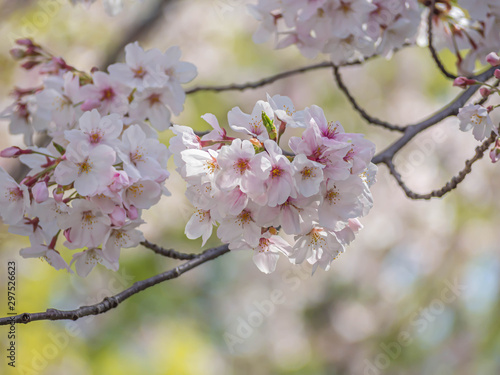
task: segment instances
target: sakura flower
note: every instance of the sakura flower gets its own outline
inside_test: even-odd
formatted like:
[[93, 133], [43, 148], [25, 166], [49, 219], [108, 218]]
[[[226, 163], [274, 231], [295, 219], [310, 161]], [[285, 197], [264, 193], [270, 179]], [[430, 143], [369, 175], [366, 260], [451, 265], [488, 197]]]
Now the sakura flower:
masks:
[[160, 82], [155, 71], [156, 60], [161, 56], [161, 52], [156, 49], [145, 51], [139, 45], [137, 41], [126, 45], [125, 48], [125, 59], [126, 63], [117, 63], [109, 66], [108, 71], [111, 78], [139, 91], [139, 92], [143, 90], [147, 87], [157, 87], [162, 86], [162, 82]]
[[82, 100], [80, 89], [79, 77], [71, 72], [67, 72], [61, 77], [55, 76], [47, 77], [44, 82], [44, 89], [35, 95], [38, 106], [38, 110], [37, 114], [48, 122], [53, 121], [59, 129], [67, 129], [73, 127], [78, 118], [82, 113], [80, 109], [75, 105]]
[[212, 233], [213, 226], [215, 223], [210, 214], [210, 211], [201, 209], [197, 209], [188, 222], [186, 226], [185, 231], [186, 237], [190, 239], [194, 239], [202, 237], [202, 246], [204, 246], [206, 242], [210, 237]]
[[128, 248], [137, 246], [140, 242], [144, 240], [144, 236], [140, 230], [136, 229], [139, 225], [143, 224], [143, 221], [136, 221], [134, 222], [130, 222], [120, 228], [112, 228], [108, 237], [104, 243], [102, 249], [104, 257], [109, 261], [113, 263], [118, 262], [121, 248]]
[[248, 205], [238, 216], [227, 216], [221, 221], [217, 231], [217, 234], [221, 241], [228, 243], [236, 242], [242, 240], [252, 247], [258, 244], [261, 232], [261, 227], [255, 223], [255, 219], [258, 208], [254, 205]]
[[266, 140], [264, 143], [265, 148], [269, 156], [271, 167], [268, 179], [266, 180], [267, 198], [267, 205], [273, 207], [279, 204], [283, 204], [289, 197], [296, 198], [296, 191], [292, 174], [293, 173], [290, 161], [283, 155], [281, 150], [275, 142], [271, 140]]
[[318, 193], [320, 185], [323, 180], [323, 173], [322, 169], [326, 166], [308, 159], [304, 154], [299, 154], [294, 159], [292, 163], [292, 167], [294, 171], [295, 184], [298, 192], [305, 197], [310, 197]]
[[335, 233], [324, 229], [320, 227], [313, 227], [307, 234], [301, 235], [295, 237], [296, 242], [292, 250], [292, 254], [289, 258], [296, 264], [300, 264], [305, 260], [314, 265], [317, 263], [322, 261], [324, 268], [326, 269], [330, 262], [334, 260], [340, 253], [344, 252], [344, 248]]
[[40, 131], [46, 130], [48, 126], [48, 121], [38, 115], [36, 102], [35, 98], [31, 96], [20, 100], [14, 104], [6, 108], [4, 111], [0, 112], [0, 119], [6, 119], [10, 120], [9, 127], [9, 132], [12, 134], [22, 134], [23, 136], [24, 143], [29, 146], [33, 145], [33, 135], [35, 134], [35, 130]]
[[30, 205], [28, 188], [24, 185], [19, 185], [4, 169], [0, 167], [0, 215], [2, 218], [4, 223], [9, 224], [14, 224], [20, 221], [23, 217], [26, 210]]
[[305, 127], [303, 111], [296, 112], [294, 106], [292, 102], [289, 98], [285, 96], [275, 95], [271, 98], [268, 94], [267, 96], [268, 102], [273, 110], [276, 117], [279, 120], [285, 125], [293, 128], [298, 127]]
[[69, 272], [71, 271], [67, 263], [62, 257], [58, 251], [52, 248], [45, 244], [35, 244], [28, 248], [24, 248], [20, 250], [20, 255], [24, 258], [40, 258], [46, 261], [50, 265], [56, 269], [56, 270], [65, 269]]
[[162, 189], [160, 185], [156, 182], [152, 180], [146, 179], [142, 179], [135, 182], [126, 188], [123, 194], [123, 201], [126, 207], [133, 206], [140, 209], [148, 209], [159, 201], [162, 195]]
[[279, 254], [281, 253], [287, 256], [291, 255], [292, 251], [291, 245], [279, 236], [271, 234], [270, 230], [261, 236], [257, 246], [250, 246], [243, 241], [231, 245], [230, 250], [246, 250], [248, 249], [253, 250], [253, 261], [260, 271], [267, 274], [274, 272], [279, 258]]
[[148, 119], [153, 127], [159, 131], [167, 130], [171, 125], [170, 121], [171, 115], [171, 111], [178, 116], [183, 109], [183, 105], [185, 98], [184, 90], [179, 95], [175, 96], [168, 87], [161, 87], [157, 88], [147, 88], [143, 91], [135, 94], [134, 99], [130, 106], [130, 116], [137, 120], [143, 120]]
[[119, 267], [118, 262], [110, 262], [105, 258], [102, 250], [97, 248], [91, 248], [74, 254], [70, 264], [71, 267], [75, 263], [75, 269], [77, 273], [80, 277], [86, 277], [98, 263], [103, 265], [110, 270], [117, 271]]
[[96, 247], [102, 244], [107, 236], [110, 229], [111, 222], [108, 216], [103, 214], [94, 203], [81, 199], [77, 199], [72, 202], [72, 207], [66, 217], [58, 223], [62, 229], [70, 229], [69, 240], [64, 244], [68, 247], [74, 249], [85, 247]]
[[239, 185], [242, 192], [243, 192], [254, 198], [261, 196], [264, 192], [264, 181], [269, 175], [271, 168], [271, 164], [269, 159], [265, 158], [263, 153], [256, 155], [253, 145], [247, 140], [235, 139], [231, 145], [223, 146], [220, 151], [217, 160], [221, 170], [216, 179], [216, 184], [223, 190], [230, 190]]
[[488, 110], [480, 105], [469, 104], [459, 110], [458, 117], [460, 121], [460, 130], [465, 132], [473, 129], [473, 134], [476, 140], [480, 141], [489, 135], [492, 131], [498, 134], [498, 129], [494, 126], [492, 121], [488, 113]]
[[263, 101], [258, 101], [255, 106], [251, 114], [244, 114], [239, 107], [233, 108], [228, 114], [228, 124], [234, 131], [246, 133], [258, 139], [263, 142], [264, 140], [269, 139], [267, 131], [263, 123], [262, 116], [263, 111], [270, 119], [274, 118], [274, 113], [270, 104]]
[[93, 148], [87, 143], [81, 142], [66, 150], [66, 159], [61, 162], [55, 169], [54, 176], [57, 183], [64, 186], [73, 183], [75, 188], [80, 195], [86, 196], [90, 196], [94, 195], [111, 183], [114, 173], [113, 165], [116, 157], [115, 151], [111, 147], [104, 145], [99, 145]]
[[[225, 129], [221, 128], [216, 117], [212, 114], [208, 113], [202, 116], [201, 116], [204, 120], [212, 126], [213, 130], [207, 134], [206, 134], [200, 139], [203, 141], [213, 141], [224, 140], [227, 138]], [[217, 146], [217, 148], [219, 147], [221, 146]]]
[[193, 80], [197, 75], [197, 70], [195, 65], [188, 62], [180, 61], [181, 51], [178, 46], [172, 46], [158, 59], [158, 64], [157, 68], [163, 72], [168, 79], [168, 82], [171, 86], [173, 93], [177, 96], [181, 90], [180, 83], [187, 83]]
[[66, 138], [73, 146], [82, 142], [87, 144], [91, 148], [101, 144], [107, 145], [111, 147], [116, 147], [118, 143], [118, 138], [122, 132], [123, 124], [119, 115], [117, 114], [113, 114], [101, 117], [100, 113], [95, 108], [92, 111], [86, 112], [79, 118], [79, 129], [68, 130], [64, 133]]
[[206, 151], [194, 149], [189, 149], [181, 152], [181, 156], [186, 165], [185, 170], [184, 178], [191, 183], [195, 184], [199, 184], [210, 181], [214, 181], [215, 178], [220, 169], [217, 160], [217, 153], [210, 149]]
[[147, 138], [146, 135], [138, 125], [133, 125], [123, 132], [122, 139], [122, 143], [117, 151], [120, 158], [124, 162], [123, 169], [132, 179], [151, 178], [158, 182], [163, 182], [168, 176], [166, 169], [166, 165], [169, 155], [166, 146], [160, 143], [157, 139]]
[[111, 113], [116, 113], [123, 116], [128, 110], [128, 101], [129, 89], [121, 83], [112, 79], [109, 75], [103, 72], [97, 71], [92, 76], [93, 80], [93, 84], [89, 84], [82, 87], [81, 90], [82, 97], [86, 99], [87, 102], [97, 100], [98, 110], [102, 115], [107, 115]]
[[348, 180], [336, 181], [330, 179], [321, 187], [321, 201], [318, 212], [319, 224], [330, 230], [339, 230], [343, 228], [349, 219], [358, 217], [362, 215], [364, 206], [360, 196], [362, 196], [364, 189], [362, 180], [357, 176], [351, 176]]

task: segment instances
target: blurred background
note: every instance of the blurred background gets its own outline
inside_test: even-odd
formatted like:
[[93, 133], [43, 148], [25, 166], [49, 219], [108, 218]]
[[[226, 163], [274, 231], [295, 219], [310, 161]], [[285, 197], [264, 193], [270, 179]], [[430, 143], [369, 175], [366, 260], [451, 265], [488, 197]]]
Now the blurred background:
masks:
[[[178, 278], [140, 293], [106, 314], [70, 322], [37, 322], [17, 327], [17, 370], [6, 366], [7, 327], [0, 329], [1, 373], [66, 375], [113, 374], [253, 374], [500, 374], [500, 258], [499, 212], [500, 166], [491, 164], [488, 157], [474, 165], [473, 172], [456, 190], [442, 199], [410, 202], [382, 166], [373, 189], [375, 208], [361, 221], [365, 227], [328, 273], [319, 269], [311, 278], [308, 266], [295, 266], [282, 259], [273, 275], [264, 275], [253, 265], [251, 252], [229, 253]], [[114, 18], [106, 15], [99, 0], [89, 8], [71, 5], [69, 0], [0, 0], [0, 108], [11, 104], [9, 93], [15, 85], [25, 88], [35, 84], [35, 77], [19, 69], [7, 53], [17, 38], [30, 37], [77, 68], [87, 70], [123, 59], [123, 45], [138, 39], [143, 47], [164, 49], [179, 44], [184, 60], [197, 64], [199, 76], [185, 87], [212, 84], [241, 83], [312, 63], [293, 48], [275, 51], [271, 43], [256, 46], [250, 38], [258, 23], [246, 11], [248, 1], [222, 0], [163, 1], [153, 0], [125, 1], [124, 11]], [[8, 260], [18, 261], [17, 312], [39, 312], [49, 307], [68, 309], [98, 302], [138, 281], [174, 267], [178, 262], [161, 257], [144, 248], [122, 249], [120, 269], [116, 274], [98, 265], [86, 279], [55, 270], [36, 259], [21, 259], [17, 250], [28, 245], [27, 239], [9, 234], [5, 225], [0, 227], [1, 316], [6, 313], [6, 273]], [[345, 68], [344, 78], [353, 93], [370, 114], [402, 125], [416, 122], [442, 107], [461, 92], [440, 76], [426, 49], [413, 48], [398, 52], [390, 62], [379, 58], [359, 67]], [[253, 91], [216, 93], [199, 92], [188, 96], [183, 114], [172, 121], [201, 130], [209, 130], [200, 116], [211, 111], [225, 124], [227, 111], [238, 105], [247, 113], [266, 93], [290, 96], [298, 110], [314, 104], [322, 106], [329, 120], [339, 120], [348, 132], [362, 132], [382, 150], [398, 135], [368, 126], [353, 110], [336, 87], [330, 70], [322, 69], [286, 79]], [[478, 144], [470, 133], [459, 132], [457, 118], [451, 118], [419, 135], [396, 159], [396, 165], [410, 187], [423, 194], [442, 185], [461, 169]], [[194, 210], [183, 196], [184, 182], [173, 172], [166, 184], [172, 194], [144, 216], [148, 224], [142, 227], [148, 240], [186, 252], [200, 252], [201, 240], [189, 241], [184, 236], [184, 226]], [[8, 134], [6, 121], [0, 123], [0, 148], [21, 144], [22, 139]], [[0, 164], [12, 173], [20, 166], [4, 158]], [[451, 68], [453, 60], [444, 52], [443, 59]], [[206, 247], [219, 245], [214, 235]], [[160, 137], [168, 145], [168, 131]]]

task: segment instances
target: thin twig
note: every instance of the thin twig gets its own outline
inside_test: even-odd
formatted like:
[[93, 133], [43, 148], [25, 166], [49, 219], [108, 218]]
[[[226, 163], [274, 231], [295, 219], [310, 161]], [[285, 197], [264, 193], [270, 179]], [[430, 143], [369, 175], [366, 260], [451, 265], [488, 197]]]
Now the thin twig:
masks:
[[156, 253], [157, 254], [167, 257], [179, 260], [190, 260], [195, 258], [201, 254], [189, 253], [184, 253], [176, 251], [173, 249], [166, 249], [162, 247], [152, 243], [146, 240], [146, 241], [141, 242], [140, 244]]
[[485, 152], [489, 147], [496, 140], [497, 136], [493, 131], [489, 138], [476, 148], [474, 157], [466, 161], [463, 169], [440, 189], [434, 190], [426, 194], [421, 194], [413, 192], [404, 182], [401, 175], [396, 169], [392, 160], [383, 161], [389, 167], [390, 172], [408, 197], [415, 200], [428, 200], [432, 198], [440, 198], [457, 187], [472, 170], [472, 165], [483, 157]]
[[[411, 139], [424, 130], [436, 124], [449, 116], [454, 116], [458, 114], [459, 109], [463, 107], [472, 96], [476, 93], [480, 86], [476, 85], [468, 88], [460, 95], [444, 108], [428, 118], [418, 123], [406, 127], [403, 135], [384, 150], [376, 155], [372, 160], [373, 163], [378, 164], [392, 159], [396, 153], [408, 143]], [[496, 68], [492, 67], [478, 76], [478, 80], [484, 82], [491, 78]]]
[[88, 306], [83, 306], [74, 310], [66, 310], [48, 309], [44, 312], [34, 313], [25, 313], [8, 317], [0, 318], [0, 325], [4, 325], [26, 323], [43, 320], [77, 320], [86, 316], [102, 314], [117, 306], [130, 297], [142, 291], [165, 281], [173, 279], [178, 277], [189, 270], [193, 269], [206, 262], [214, 259], [228, 252], [229, 252], [228, 245], [223, 245], [218, 247], [209, 249], [199, 255], [195, 258], [186, 262], [181, 265], [170, 270], [141, 281], [136, 282], [132, 286], [113, 296], [104, 298], [101, 302]]
[[435, 8], [435, 0], [432, 0], [429, 10], [427, 35], [428, 37], [428, 47], [431, 53], [433, 59], [439, 69], [442, 73], [444, 75], [448, 78], [453, 79], [457, 78], [457, 76], [447, 71], [440, 59], [433, 45], [433, 30], [432, 32], [433, 27], [432, 25]]
[[243, 91], [249, 89], [253, 89], [261, 87], [272, 83], [278, 80], [282, 79], [298, 74], [314, 70], [324, 68], [331, 67], [334, 65], [328, 61], [320, 63], [306, 66], [295, 69], [289, 70], [278, 74], [263, 78], [257, 81], [240, 84], [232, 84], [217, 86], [200, 86], [196, 87], [186, 90], [186, 94], [191, 94], [195, 93], [199, 91], [205, 91], [218, 92], [235, 90], [239, 91]]
[[[256, 81], [239, 84], [232, 84], [216, 86], [199, 86], [186, 90], [186, 94], [192, 94], [201, 91], [210, 91], [214, 92], [231, 91], [243, 91], [249, 89], [255, 89], [272, 83], [278, 80], [302, 73], [323, 68], [329, 68], [334, 66], [333, 62], [326, 61], [319, 63], [305, 66], [276, 74]], [[359, 60], [343, 63], [337, 66], [353, 66], [362, 64], [379, 56], [380, 55], [375, 54], [362, 59], [364, 60]], [[401, 47], [394, 50], [395, 53], [413, 44], [405, 43]]]
[[352, 105], [357, 112], [370, 124], [380, 126], [387, 129], [395, 131], [403, 132], [405, 131], [405, 127], [388, 123], [390, 122], [383, 121], [371, 116], [362, 108], [359, 105], [355, 99], [351, 94], [349, 90], [343, 81], [341, 76], [340, 71], [338, 66], [333, 66], [333, 70], [336, 81], [339, 88], [345, 95]]

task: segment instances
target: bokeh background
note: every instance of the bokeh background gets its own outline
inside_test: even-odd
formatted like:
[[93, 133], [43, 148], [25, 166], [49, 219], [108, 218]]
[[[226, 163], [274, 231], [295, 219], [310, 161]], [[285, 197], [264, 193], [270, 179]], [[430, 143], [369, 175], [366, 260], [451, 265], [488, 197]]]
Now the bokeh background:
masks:
[[[93, 374], [208, 374], [440, 374], [500, 374], [500, 231], [500, 168], [486, 158], [475, 165], [472, 174], [454, 191], [443, 199], [410, 202], [382, 166], [373, 189], [375, 207], [362, 221], [365, 227], [344, 255], [337, 259], [328, 273], [320, 270], [312, 277], [307, 266], [294, 266], [282, 259], [273, 275], [264, 275], [254, 266], [249, 252], [230, 253], [173, 280], [138, 294], [107, 314], [71, 322], [38, 322], [17, 327], [17, 369], [6, 367], [7, 326], [0, 329], [0, 374], [88, 375]], [[89, 9], [70, 5], [69, 0], [0, 0], [0, 104], [2, 109], [12, 102], [8, 95], [14, 86], [33, 86], [36, 77], [18, 69], [7, 53], [17, 37], [30, 37], [81, 70], [123, 59], [123, 45], [138, 39], [144, 48], [181, 46], [184, 60], [196, 63], [200, 75], [189, 85], [241, 83], [311, 63], [293, 49], [274, 51], [271, 44], [255, 45], [250, 37], [257, 24], [246, 10], [246, 0], [125, 1], [125, 10], [113, 19], [105, 14], [99, 0]], [[86, 279], [56, 271], [40, 260], [19, 258], [18, 250], [28, 245], [27, 239], [11, 235], [3, 224], [0, 228], [0, 314], [5, 316], [7, 260], [18, 261], [17, 313], [42, 311], [49, 307], [64, 309], [95, 303], [135, 282], [173, 267], [177, 263], [141, 248], [123, 250], [118, 274], [98, 266]], [[345, 80], [359, 101], [373, 115], [401, 124], [413, 123], [438, 110], [461, 91], [440, 76], [425, 49], [413, 48], [398, 52], [390, 62], [380, 59], [344, 70]], [[200, 92], [187, 97], [184, 113], [173, 121], [200, 130], [209, 129], [199, 116], [211, 111], [224, 125], [227, 112], [236, 105], [249, 113], [256, 100], [265, 98], [266, 93], [290, 96], [299, 110], [314, 103], [323, 107], [329, 120], [339, 120], [347, 131], [365, 133], [382, 151], [397, 135], [367, 125], [353, 110], [336, 87], [330, 70], [323, 69], [282, 80], [254, 91], [215, 93]], [[451, 118], [419, 135], [395, 160], [408, 185], [420, 193], [441, 187], [473, 155], [477, 143], [470, 134], [459, 132], [457, 118]], [[200, 252], [201, 241], [188, 241], [182, 231], [193, 211], [183, 194], [184, 184], [174, 171], [166, 184], [172, 193], [146, 215], [147, 224], [142, 227], [148, 240], [187, 252]], [[6, 121], [0, 123], [0, 148], [23, 142], [20, 138], [9, 136]], [[0, 160], [1, 165], [14, 173], [20, 167], [10, 160]], [[452, 67], [451, 55], [444, 54], [445, 63]], [[214, 235], [206, 247], [219, 245]], [[160, 137], [168, 145], [168, 131]]]

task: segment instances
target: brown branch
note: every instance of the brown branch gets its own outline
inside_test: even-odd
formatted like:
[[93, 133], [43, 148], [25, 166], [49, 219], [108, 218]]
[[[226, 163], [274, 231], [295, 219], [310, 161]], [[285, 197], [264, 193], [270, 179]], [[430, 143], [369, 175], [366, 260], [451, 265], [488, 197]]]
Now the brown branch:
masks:
[[427, 34], [428, 40], [428, 47], [431, 53], [433, 59], [439, 69], [442, 73], [444, 75], [448, 78], [453, 79], [457, 78], [457, 76], [447, 71], [440, 59], [433, 45], [433, 33], [432, 31], [433, 27], [432, 25], [433, 21], [433, 17], [435, 10], [435, 0], [431, 0], [430, 9], [429, 7], [428, 24]]
[[395, 131], [403, 132], [405, 131], [405, 127], [397, 125], [394, 125], [388, 122], [380, 120], [376, 118], [371, 116], [362, 108], [359, 105], [355, 99], [351, 94], [349, 90], [343, 81], [341, 76], [340, 71], [338, 66], [333, 66], [333, 70], [336, 81], [339, 88], [345, 95], [352, 105], [357, 112], [370, 124], [380, 126], [387, 129]]
[[463, 169], [440, 189], [434, 190], [426, 194], [421, 194], [413, 192], [404, 182], [401, 175], [396, 169], [392, 160], [392, 159], [383, 161], [389, 168], [390, 172], [408, 197], [415, 200], [428, 200], [432, 198], [439, 198], [450, 192], [458, 186], [472, 170], [472, 165], [483, 157], [485, 152], [489, 147], [496, 140], [497, 136], [493, 131], [489, 138], [485, 140], [482, 144], [476, 148], [474, 157], [466, 161]]
[[198, 255], [194, 258], [173, 269], [141, 281], [136, 282], [132, 286], [113, 296], [104, 298], [101, 302], [88, 306], [83, 306], [74, 310], [66, 310], [48, 309], [44, 312], [34, 313], [24, 313], [8, 317], [4, 317], [0, 318], [0, 325], [4, 325], [26, 323], [43, 320], [77, 320], [85, 316], [102, 314], [116, 307], [130, 297], [144, 290], [168, 280], [176, 278], [188, 271], [195, 268], [204, 263], [214, 259], [228, 252], [229, 252], [228, 245], [223, 245], [218, 247], [209, 249]]
[[253, 89], [261, 87], [270, 84], [274, 82], [291, 76], [310, 71], [325, 68], [331, 67], [334, 65], [330, 62], [323, 62], [316, 64], [310, 65], [294, 69], [279, 73], [278, 74], [263, 78], [257, 81], [240, 84], [232, 84], [217, 86], [199, 86], [186, 90], [186, 94], [192, 94], [201, 91], [207, 91], [218, 92], [235, 90], [239, 91], [243, 91], [249, 89]]
[[[378, 164], [392, 159], [396, 153], [408, 143], [411, 139], [424, 130], [434, 125], [448, 117], [457, 115], [460, 108], [462, 108], [472, 96], [476, 93], [479, 88], [479, 84], [471, 87], [467, 89], [444, 108], [440, 110], [428, 118], [418, 123], [406, 127], [403, 135], [384, 150], [376, 155], [372, 160], [373, 163]], [[492, 77], [495, 70], [495, 68], [493, 67], [477, 76], [478, 80], [483, 82], [486, 81]]]
[[[319, 63], [310, 65], [294, 69], [276, 74], [256, 81], [239, 84], [232, 84], [216, 86], [199, 86], [186, 90], [186, 94], [192, 94], [201, 91], [223, 92], [224, 91], [243, 91], [249, 89], [255, 89], [272, 83], [278, 80], [302, 73], [323, 68], [329, 68], [334, 66], [333, 62], [326, 61]], [[339, 67], [344, 66], [351, 66], [363, 64], [363, 63], [379, 56], [380, 55], [375, 54], [362, 59], [364, 60], [359, 60], [348, 62], [338, 65]], [[395, 53], [413, 44], [405, 43], [402, 47], [394, 50]]]
[[158, 254], [167, 257], [179, 260], [189, 260], [194, 259], [201, 254], [189, 253], [184, 253], [176, 251], [173, 249], [166, 249], [162, 247], [152, 243], [146, 240], [140, 243], [140, 244]]

